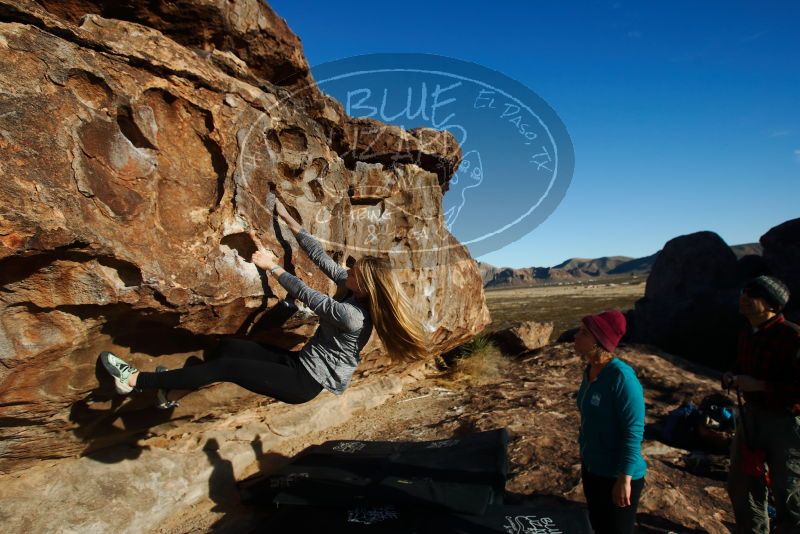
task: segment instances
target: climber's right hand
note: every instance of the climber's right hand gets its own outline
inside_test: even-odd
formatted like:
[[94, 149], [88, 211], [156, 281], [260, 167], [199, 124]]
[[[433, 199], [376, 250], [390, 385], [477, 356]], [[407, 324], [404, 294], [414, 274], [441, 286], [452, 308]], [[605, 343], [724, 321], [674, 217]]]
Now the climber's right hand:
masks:
[[275, 200], [275, 207], [277, 215], [283, 220], [288, 223], [295, 221], [288, 212], [283, 204], [277, 197]]
[[275, 202], [275, 206], [276, 212], [279, 218], [283, 220], [289, 227], [295, 235], [299, 233], [302, 229], [302, 226], [291, 216], [286, 208], [282, 202], [276, 197]]

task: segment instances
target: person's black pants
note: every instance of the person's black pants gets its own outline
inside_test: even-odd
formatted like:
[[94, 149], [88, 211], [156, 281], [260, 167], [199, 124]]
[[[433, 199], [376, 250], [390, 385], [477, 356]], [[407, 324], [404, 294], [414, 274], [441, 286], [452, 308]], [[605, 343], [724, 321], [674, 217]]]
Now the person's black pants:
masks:
[[595, 534], [629, 534], [635, 532], [635, 523], [636, 511], [641, 493], [644, 485], [644, 477], [631, 481], [631, 505], [626, 507], [619, 507], [612, 501], [612, 490], [615, 483], [615, 479], [595, 475], [587, 471], [584, 466], [581, 473], [585, 498], [589, 509], [590, 521]]
[[140, 372], [136, 386], [142, 389], [168, 389], [193, 390], [217, 382], [231, 382], [258, 394], [268, 396], [289, 404], [298, 404], [310, 401], [321, 392], [322, 387], [308, 372], [300, 362], [296, 353], [273, 347], [267, 347], [255, 342], [247, 340], [224, 338], [217, 349], [218, 357], [202, 364], [189, 366], [184, 368], [157, 373], [151, 372]]

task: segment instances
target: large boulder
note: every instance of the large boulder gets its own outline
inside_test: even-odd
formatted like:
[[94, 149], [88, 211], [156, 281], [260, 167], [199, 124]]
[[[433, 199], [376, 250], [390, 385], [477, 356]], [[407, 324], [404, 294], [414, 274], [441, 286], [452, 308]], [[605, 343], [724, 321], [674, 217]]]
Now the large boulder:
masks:
[[[0, 170], [0, 420], [0, 473], [15, 472], [44, 458], [65, 458], [133, 440], [145, 432], [152, 436], [192, 418], [214, 417], [265, 401], [234, 386], [216, 386], [191, 395], [175, 414], [155, 414], [147, 397], [121, 404], [95, 363], [99, 350], [113, 350], [142, 368], [175, 367], [214, 348], [219, 336], [238, 334], [296, 350], [311, 336], [316, 322], [300, 315], [289, 317], [276, 307], [286, 293], [272, 278], [261, 277], [249, 258], [255, 249], [247, 230], [257, 230], [265, 244], [280, 253], [286, 267], [321, 291], [335, 289], [301, 251], [290, 233], [276, 225], [262, 204], [269, 187], [342, 264], [366, 254], [391, 251], [404, 287], [424, 317], [434, 351], [447, 351], [475, 335], [489, 322], [479, 271], [465, 248], [443, 229], [442, 194], [462, 154], [447, 132], [386, 128], [380, 154], [371, 153], [365, 135], [356, 143], [351, 131], [362, 123], [344, 115], [338, 103], [314, 89], [295, 94], [310, 79], [298, 40], [269, 8], [259, 0], [109, 1], [0, 0]], [[367, 375], [398, 373], [374, 337], [366, 348], [357, 381]], [[301, 72], [282, 87], [285, 72]], [[419, 241], [439, 230], [437, 243]], [[386, 156], [393, 146], [399, 147], [397, 159]]]
[[792, 295], [786, 309], [787, 316], [796, 321], [800, 321], [800, 218], [787, 221], [771, 229], [761, 237], [760, 242], [763, 247], [763, 256], [770, 273], [780, 279], [788, 285]]
[[659, 254], [648, 279], [644, 297], [635, 303], [635, 309], [628, 313], [628, 340], [654, 344], [668, 351], [720, 368], [729, 366], [735, 353], [737, 331], [742, 323], [737, 306], [738, 290], [741, 283], [736, 255], [718, 235], [712, 232], [700, 232], [671, 239]]
[[771, 274], [787, 282], [794, 296], [785, 310], [789, 320], [800, 321], [800, 233], [800, 219], [794, 219], [772, 228], [760, 238], [760, 243], [736, 247], [732, 251], [718, 235], [710, 232], [702, 232], [676, 238], [668, 242], [658, 257], [648, 280], [645, 295], [627, 315], [629, 323], [628, 339], [657, 345], [666, 350], [721, 369], [729, 369], [735, 359], [737, 332], [747, 324], [738, 311], [738, 291], [749, 278], [764, 274]]
[[285, 20], [278, 15], [262, 0], [188, 0], [166, 1], [116, 0], [37, 0], [38, 4], [57, 17], [79, 26], [82, 18], [89, 13], [105, 18], [134, 22], [157, 30], [165, 36], [189, 49], [204, 52], [203, 56], [217, 62], [221, 68], [235, 75], [246, 73], [252, 78], [283, 86], [293, 86], [309, 80], [309, 66], [303, 52], [300, 40], [289, 28]]
[[728, 245], [714, 232], [699, 232], [671, 239], [664, 247], [658, 256], [649, 277], [644, 296], [652, 299], [673, 298], [687, 298], [713, 287], [734, 287], [737, 282], [737, 258]]

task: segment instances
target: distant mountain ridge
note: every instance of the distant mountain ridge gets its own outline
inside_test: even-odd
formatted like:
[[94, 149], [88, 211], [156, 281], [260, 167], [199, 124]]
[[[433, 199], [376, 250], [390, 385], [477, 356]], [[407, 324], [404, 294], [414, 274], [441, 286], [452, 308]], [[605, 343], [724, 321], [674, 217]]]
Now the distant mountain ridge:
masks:
[[[573, 283], [601, 278], [647, 278], [658, 256], [658, 252], [649, 256], [638, 258], [614, 256], [591, 259], [579, 258], [572, 258], [552, 267], [534, 267], [520, 268], [496, 267], [484, 262], [477, 261], [485, 288], [509, 287], [546, 284]], [[738, 258], [749, 255], [761, 255], [761, 245], [757, 243], [730, 246]]]

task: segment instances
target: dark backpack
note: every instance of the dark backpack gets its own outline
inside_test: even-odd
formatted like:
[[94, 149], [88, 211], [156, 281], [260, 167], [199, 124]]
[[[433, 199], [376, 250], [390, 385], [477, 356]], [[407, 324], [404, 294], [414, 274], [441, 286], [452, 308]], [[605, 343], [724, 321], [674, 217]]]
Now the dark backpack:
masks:
[[699, 409], [691, 402], [686, 402], [679, 407], [668, 414], [664, 423], [662, 431], [662, 437], [663, 441], [676, 447], [687, 449], [693, 448], [695, 441], [695, 429], [700, 417]]

